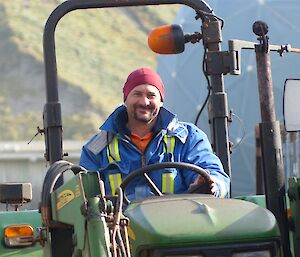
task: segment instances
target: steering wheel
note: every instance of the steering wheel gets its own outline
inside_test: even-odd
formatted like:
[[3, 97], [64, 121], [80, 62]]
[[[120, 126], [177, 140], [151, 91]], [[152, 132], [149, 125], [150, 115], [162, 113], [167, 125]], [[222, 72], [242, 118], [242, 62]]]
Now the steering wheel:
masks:
[[168, 168], [173, 168], [189, 170], [199, 174], [200, 175], [204, 178], [204, 182], [194, 188], [188, 190], [187, 192], [190, 193], [194, 192], [198, 189], [205, 184], [209, 185], [211, 181], [211, 180], [210, 176], [208, 172], [202, 168], [196, 165], [188, 163], [180, 162], [164, 162], [162, 163], [152, 164], [141, 168], [136, 170], [132, 172], [127, 176], [125, 178], [122, 182], [120, 186], [122, 188], [124, 196], [124, 200], [128, 205], [130, 202], [128, 198], [127, 198], [125, 194], [125, 190], [129, 183], [135, 178], [139, 176], [144, 176], [153, 193], [157, 195], [162, 196], [163, 195], [156, 185], [155, 184], [147, 174], [155, 170], [167, 169]]

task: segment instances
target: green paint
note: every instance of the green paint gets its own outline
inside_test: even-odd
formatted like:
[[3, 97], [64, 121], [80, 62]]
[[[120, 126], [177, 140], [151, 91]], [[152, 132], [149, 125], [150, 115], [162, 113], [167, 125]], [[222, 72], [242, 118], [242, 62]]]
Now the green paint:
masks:
[[42, 256], [42, 248], [38, 242], [34, 246], [21, 248], [9, 248], [5, 247], [3, 241], [3, 236], [4, 238], [3, 232], [6, 227], [10, 225], [23, 225], [27, 224], [32, 226], [34, 228], [35, 236], [39, 235], [38, 234], [37, 228], [41, 226], [41, 222], [40, 215], [37, 210], [33, 211], [21, 211], [15, 212], [11, 211], [7, 212], [0, 212], [0, 234], [1, 238], [0, 251], [0, 257], [12, 256], [16, 257], [20, 256], [25, 257], [38, 257]]
[[248, 243], [260, 241], [270, 241], [279, 238], [279, 231], [274, 216], [267, 210], [255, 204], [244, 201], [233, 199], [219, 199], [217, 198], [193, 195], [179, 195], [174, 197], [163, 197], [141, 201], [133, 204], [129, 206], [124, 214], [130, 218], [130, 227], [134, 232], [136, 240], [131, 240], [133, 252], [133, 256], [137, 256], [138, 252], [143, 249], [169, 247], [173, 245], [175, 247], [210, 245], [217, 245], [233, 243]]

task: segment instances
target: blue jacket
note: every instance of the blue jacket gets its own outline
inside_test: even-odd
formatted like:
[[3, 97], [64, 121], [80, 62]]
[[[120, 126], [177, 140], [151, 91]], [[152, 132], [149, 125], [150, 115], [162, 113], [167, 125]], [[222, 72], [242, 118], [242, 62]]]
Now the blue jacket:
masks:
[[[109, 178], [110, 174], [121, 174], [122, 179], [131, 172], [142, 167], [142, 159], [145, 165], [170, 161], [190, 163], [195, 164], [210, 172], [218, 188], [215, 196], [222, 197], [227, 196], [229, 191], [229, 178], [223, 170], [222, 164], [219, 159], [212, 151], [210, 143], [205, 133], [193, 124], [184, 122], [179, 122], [175, 116], [163, 107], [160, 110], [157, 121], [153, 129], [154, 136], [143, 154], [130, 140], [130, 132], [126, 126], [127, 120], [127, 115], [126, 106], [122, 105], [115, 110], [108, 118], [100, 128], [100, 132], [83, 146], [80, 161], [80, 165], [91, 171], [100, 171], [100, 174], [105, 184], [106, 193], [111, 193], [111, 186]], [[198, 175], [191, 171], [181, 171], [174, 169], [169, 169], [162, 171], [155, 171], [151, 172], [150, 176], [158, 188], [162, 191], [162, 173], [173, 173], [174, 193], [182, 193], [186, 192], [190, 184], [195, 180]], [[129, 198], [134, 199], [151, 195], [150, 189], [145, 183], [144, 178], [139, 177], [129, 184], [125, 192]], [[108, 157], [107, 145], [116, 134], [121, 161], [109, 162]], [[167, 153], [163, 137], [167, 134], [175, 138], [175, 147], [173, 153]]]

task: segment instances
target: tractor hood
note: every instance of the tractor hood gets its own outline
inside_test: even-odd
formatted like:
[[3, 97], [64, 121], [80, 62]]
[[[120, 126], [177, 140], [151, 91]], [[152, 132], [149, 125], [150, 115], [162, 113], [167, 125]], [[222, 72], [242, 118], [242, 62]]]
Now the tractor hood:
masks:
[[131, 203], [124, 214], [130, 219], [129, 234], [134, 251], [139, 249], [157, 247], [178, 246], [182, 247], [196, 245], [222, 244], [240, 242], [251, 242], [275, 240], [279, 238], [279, 230], [277, 226], [275, 218], [271, 212], [253, 203], [235, 199], [221, 199], [212, 197], [205, 195], [176, 195], [172, 196], [157, 197]]

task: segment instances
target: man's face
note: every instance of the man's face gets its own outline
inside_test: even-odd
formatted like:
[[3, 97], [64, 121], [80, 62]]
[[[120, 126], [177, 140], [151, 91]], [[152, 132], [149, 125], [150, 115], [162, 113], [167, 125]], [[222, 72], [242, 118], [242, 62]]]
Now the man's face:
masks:
[[135, 87], [128, 95], [125, 101], [127, 107], [128, 117], [129, 120], [145, 123], [151, 123], [157, 116], [162, 105], [161, 97], [159, 91], [156, 87], [147, 84], [143, 84]]

